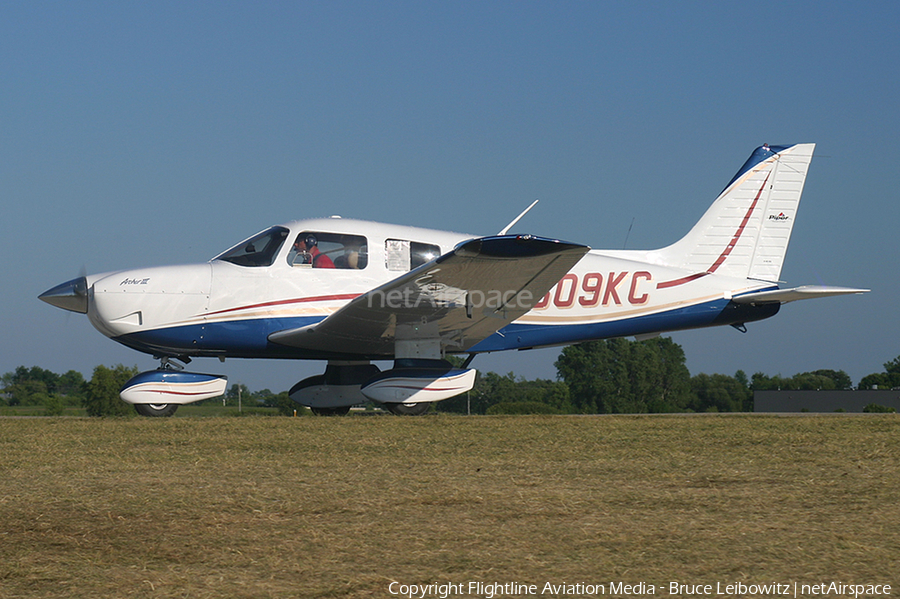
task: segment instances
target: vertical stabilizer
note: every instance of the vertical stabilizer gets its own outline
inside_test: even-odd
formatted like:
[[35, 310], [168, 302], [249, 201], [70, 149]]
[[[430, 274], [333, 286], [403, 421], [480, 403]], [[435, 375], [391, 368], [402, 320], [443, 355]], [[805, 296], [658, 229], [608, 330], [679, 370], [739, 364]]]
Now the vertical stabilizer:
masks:
[[815, 144], [800, 144], [789, 146], [762, 146], [757, 148], [700, 220], [686, 236], [671, 246], [652, 252], [654, 261], [700, 273], [715, 273], [730, 276], [775, 281], [779, 279]]

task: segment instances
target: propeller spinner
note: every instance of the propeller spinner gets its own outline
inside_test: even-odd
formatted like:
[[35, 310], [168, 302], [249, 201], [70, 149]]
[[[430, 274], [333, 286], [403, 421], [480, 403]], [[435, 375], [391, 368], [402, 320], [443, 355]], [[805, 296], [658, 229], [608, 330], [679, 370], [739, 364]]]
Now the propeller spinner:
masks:
[[88, 287], [85, 275], [56, 286], [38, 296], [39, 299], [54, 306], [67, 310], [84, 314], [88, 313]]

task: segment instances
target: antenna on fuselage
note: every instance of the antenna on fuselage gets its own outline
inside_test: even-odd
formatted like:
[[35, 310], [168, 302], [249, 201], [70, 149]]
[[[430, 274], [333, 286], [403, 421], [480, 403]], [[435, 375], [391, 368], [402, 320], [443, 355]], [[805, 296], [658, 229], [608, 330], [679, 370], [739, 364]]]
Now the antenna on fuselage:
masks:
[[506, 235], [511, 228], [528, 212], [537, 204], [539, 200], [535, 200], [534, 202], [521, 213], [497, 234], [500, 235]]
[[635, 221], [635, 217], [633, 217], [626, 234], [624, 243], [623, 244], [623, 250], [625, 250], [627, 245], [627, 242], [633, 227]]

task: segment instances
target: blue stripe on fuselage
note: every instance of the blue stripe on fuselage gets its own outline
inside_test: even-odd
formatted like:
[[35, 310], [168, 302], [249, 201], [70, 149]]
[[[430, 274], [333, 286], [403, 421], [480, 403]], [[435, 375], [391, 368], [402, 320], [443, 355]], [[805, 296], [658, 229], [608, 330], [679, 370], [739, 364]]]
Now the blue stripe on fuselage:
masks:
[[479, 343], [468, 351], [474, 352], [485, 352], [570, 344], [591, 340], [639, 335], [661, 331], [669, 331], [710, 326], [717, 323], [718, 319], [730, 302], [724, 299], [664, 312], [627, 319], [592, 323], [565, 325], [535, 325], [511, 324], [501, 331], [502, 335], [496, 334]]
[[164, 328], [133, 333], [115, 338], [118, 342], [142, 352], [157, 355], [221, 356], [247, 358], [284, 358], [317, 359], [317, 355], [310, 351], [274, 344], [268, 341], [268, 336], [273, 332], [307, 326], [321, 321], [324, 317], [295, 317], [285, 318], [248, 319]]

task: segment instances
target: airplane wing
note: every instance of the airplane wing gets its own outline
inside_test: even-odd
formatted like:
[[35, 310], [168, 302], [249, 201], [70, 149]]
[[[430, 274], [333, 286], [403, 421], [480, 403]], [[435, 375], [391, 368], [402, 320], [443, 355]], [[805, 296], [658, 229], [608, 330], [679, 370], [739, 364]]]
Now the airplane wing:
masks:
[[767, 291], [755, 292], [734, 297], [731, 301], [740, 304], [786, 303], [804, 299], [866, 293], [869, 289], [863, 289], [829, 286], [808, 285], [789, 289], [779, 289]]
[[441, 347], [456, 352], [464, 351], [528, 312], [590, 249], [586, 246], [531, 236], [504, 235], [474, 239], [461, 244], [452, 251], [356, 298], [336, 312], [315, 325], [272, 333], [269, 338], [273, 343], [331, 353], [393, 356], [403, 343], [407, 344], [401, 353], [406, 357], [434, 358], [441, 356]]

